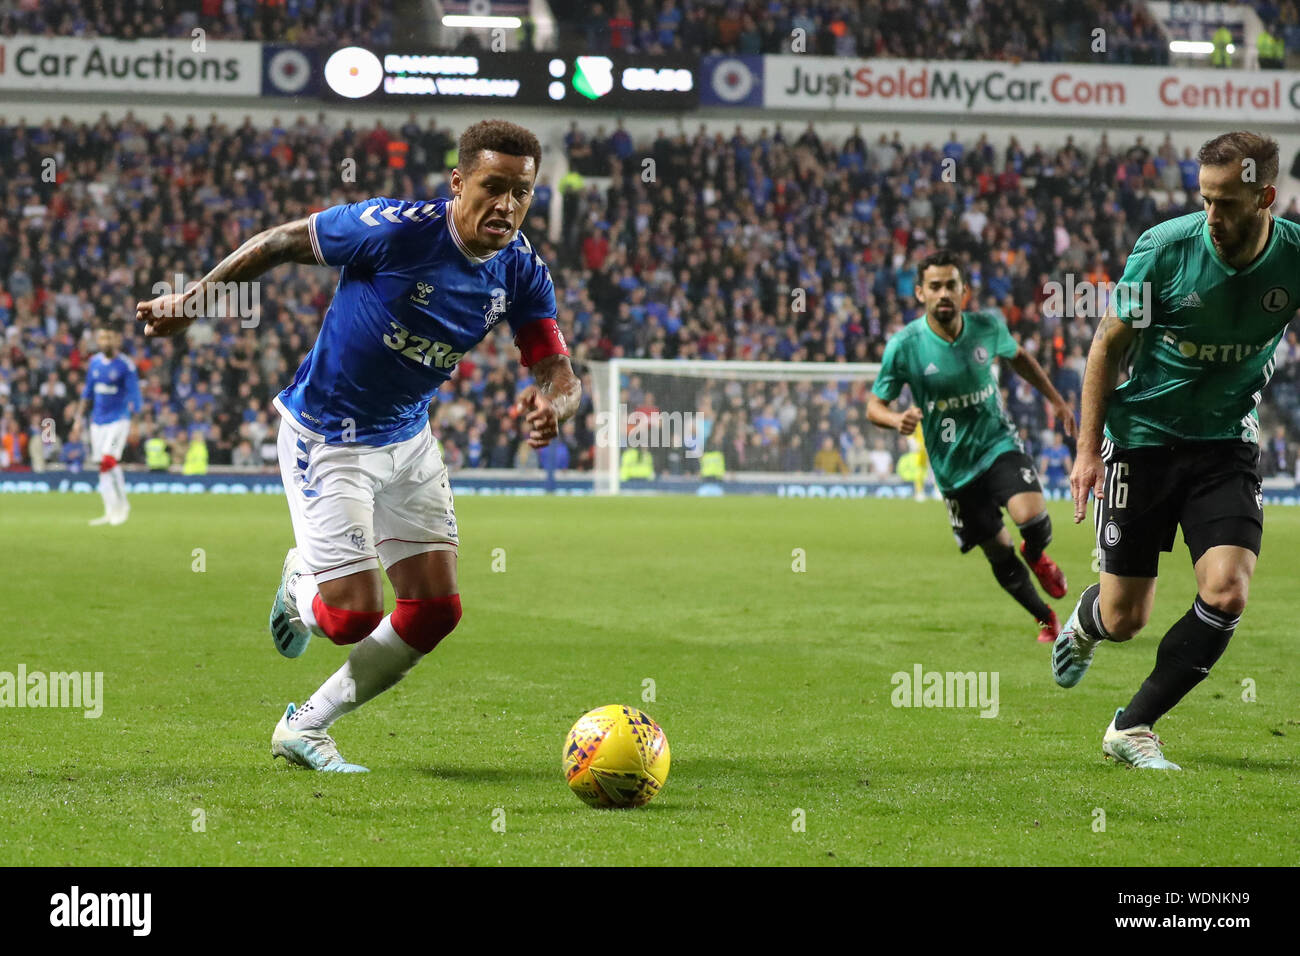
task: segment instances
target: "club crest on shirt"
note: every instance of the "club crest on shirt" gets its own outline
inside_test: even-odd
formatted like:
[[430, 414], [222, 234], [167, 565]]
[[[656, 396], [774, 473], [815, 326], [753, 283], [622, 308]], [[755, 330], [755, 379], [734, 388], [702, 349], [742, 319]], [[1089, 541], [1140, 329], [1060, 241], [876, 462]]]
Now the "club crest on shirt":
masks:
[[1270, 313], [1278, 313], [1286, 309], [1290, 303], [1290, 297], [1286, 289], [1280, 286], [1276, 286], [1269, 289], [1261, 298], [1260, 304], [1263, 309]]
[[1032, 484], [1034, 481], [1034, 470], [1028, 467], [1021, 467], [1021, 476], [1025, 484]]
[[491, 330], [500, 319], [504, 317], [508, 306], [505, 289], [497, 287], [493, 289], [491, 301], [484, 307], [484, 320], [486, 330]]
[[972, 353], [974, 359], [977, 363], [982, 365], [987, 363], [989, 359], [989, 354], [987, 348], [982, 345], [976, 345]]

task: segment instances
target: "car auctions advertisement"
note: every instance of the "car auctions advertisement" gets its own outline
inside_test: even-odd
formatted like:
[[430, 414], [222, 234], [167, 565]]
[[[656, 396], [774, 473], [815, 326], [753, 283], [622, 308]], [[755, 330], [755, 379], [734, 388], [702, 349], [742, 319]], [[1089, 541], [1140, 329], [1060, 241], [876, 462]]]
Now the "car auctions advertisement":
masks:
[[254, 42], [205, 41], [201, 36], [190, 40], [125, 40], [16, 36], [0, 38], [0, 90], [44, 90], [77, 92], [194, 93], [216, 96], [231, 95], [258, 96], [262, 90], [262, 44]]

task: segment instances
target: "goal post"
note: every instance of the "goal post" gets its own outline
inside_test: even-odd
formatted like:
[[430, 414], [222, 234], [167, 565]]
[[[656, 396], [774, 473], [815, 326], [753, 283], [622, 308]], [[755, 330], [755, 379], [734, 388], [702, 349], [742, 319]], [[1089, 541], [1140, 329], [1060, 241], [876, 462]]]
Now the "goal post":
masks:
[[[820, 436], [820, 445], [826, 445], [826, 432], [838, 428], [842, 434], [831, 443], [840, 451], [845, 436], [864, 430], [866, 396], [879, 371], [879, 363], [759, 362], [752, 361], [633, 359], [616, 358], [605, 362], [589, 362], [595, 418], [594, 492], [608, 494], [662, 488], [665, 480], [708, 480], [724, 462], [728, 478], [779, 473], [810, 475], [817, 449], [808, 447], [810, 438]], [[872, 434], [862, 436], [870, 446]]]

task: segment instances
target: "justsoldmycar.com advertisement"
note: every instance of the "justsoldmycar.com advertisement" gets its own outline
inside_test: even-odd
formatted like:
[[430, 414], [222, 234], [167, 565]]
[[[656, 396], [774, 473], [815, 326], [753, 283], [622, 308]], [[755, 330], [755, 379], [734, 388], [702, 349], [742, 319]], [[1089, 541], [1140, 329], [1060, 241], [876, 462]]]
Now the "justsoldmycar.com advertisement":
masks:
[[686, 110], [699, 104], [694, 60], [688, 57], [607, 55], [577, 56], [525, 53], [455, 54], [373, 50], [355, 46], [342, 48], [323, 58], [322, 87], [327, 97], [349, 100], [415, 103], [419, 101], [505, 103], [535, 106], [554, 105], [572, 108]]

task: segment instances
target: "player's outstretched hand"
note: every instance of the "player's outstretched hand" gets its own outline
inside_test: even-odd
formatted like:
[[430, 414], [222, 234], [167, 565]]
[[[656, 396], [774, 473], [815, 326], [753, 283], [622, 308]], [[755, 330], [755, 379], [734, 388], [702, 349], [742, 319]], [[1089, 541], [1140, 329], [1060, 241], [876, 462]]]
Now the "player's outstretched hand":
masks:
[[147, 337], [165, 337], [174, 335], [186, 329], [195, 320], [193, 316], [188, 317], [184, 315], [185, 293], [170, 293], [150, 300], [136, 303], [136, 322], [144, 322], [144, 332]]
[[908, 436], [912, 434], [923, 417], [922, 413], [918, 407], [912, 406], [900, 415], [898, 422], [897, 429], [900, 434], [904, 436]]
[[1076, 524], [1082, 522], [1086, 516], [1089, 493], [1093, 493], [1099, 501], [1104, 491], [1104, 464], [1099, 454], [1080, 450], [1076, 456], [1074, 466], [1070, 476], [1070, 483], [1074, 504], [1074, 520]]
[[1065, 434], [1069, 437], [1076, 437], [1077, 433], [1077, 424], [1072, 407], [1066, 401], [1052, 406], [1054, 416], [1061, 421]]
[[529, 427], [528, 444], [535, 449], [543, 448], [558, 435], [559, 423], [554, 407], [548, 398], [542, 394], [536, 385], [530, 385], [520, 395], [515, 407], [516, 413], [525, 413], [525, 420]]

